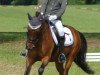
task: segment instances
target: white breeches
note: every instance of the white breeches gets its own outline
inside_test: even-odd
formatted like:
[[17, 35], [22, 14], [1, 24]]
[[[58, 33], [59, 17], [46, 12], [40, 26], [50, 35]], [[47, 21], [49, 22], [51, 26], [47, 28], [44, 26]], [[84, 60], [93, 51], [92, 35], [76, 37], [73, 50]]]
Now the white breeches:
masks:
[[[65, 37], [64, 46], [69, 46], [73, 44], [74, 40], [72, 33], [69, 28], [65, 27], [63, 29]], [[50, 26], [51, 31], [52, 35], [53, 38], [56, 45], [58, 45], [58, 40], [53, 30], [53, 26]]]
[[64, 28], [61, 21], [59, 20], [54, 20], [52, 21], [51, 21], [55, 26], [59, 34], [59, 36], [64, 36], [64, 32], [63, 28]]

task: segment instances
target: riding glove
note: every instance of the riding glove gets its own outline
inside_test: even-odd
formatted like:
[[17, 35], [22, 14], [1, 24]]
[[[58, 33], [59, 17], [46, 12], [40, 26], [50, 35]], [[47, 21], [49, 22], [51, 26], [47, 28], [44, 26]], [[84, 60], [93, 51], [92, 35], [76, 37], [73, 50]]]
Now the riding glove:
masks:
[[57, 18], [57, 16], [55, 15], [49, 15], [49, 19], [50, 21], [58, 19]]
[[42, 12], [39, 13], [43, 16], [45, 14]]

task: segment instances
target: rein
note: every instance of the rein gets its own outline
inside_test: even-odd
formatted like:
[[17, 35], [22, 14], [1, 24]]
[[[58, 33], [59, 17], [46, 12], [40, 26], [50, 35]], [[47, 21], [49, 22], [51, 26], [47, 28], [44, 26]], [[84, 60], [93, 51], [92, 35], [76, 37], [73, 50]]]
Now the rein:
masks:
[[38, 39], [33, 39], [35, 40], [28, 39], [29, 41], [27, 42], [34, 44], [35, 44], [40, 40]]

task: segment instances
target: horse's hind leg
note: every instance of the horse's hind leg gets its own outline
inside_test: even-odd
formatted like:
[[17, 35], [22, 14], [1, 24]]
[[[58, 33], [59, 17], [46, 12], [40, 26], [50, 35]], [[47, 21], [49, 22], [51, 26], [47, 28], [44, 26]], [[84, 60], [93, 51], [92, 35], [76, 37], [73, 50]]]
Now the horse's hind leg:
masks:
[[49, 61], [49, 58], [50, 57], [46, 56], [42, 59], [42, 65], [40, 67], [38, 71], [39, 75], [42, 75], [44, 71], [44, 70], [47, 65]]
[[64, 75], [68, 75], [68, 72], [72, 64], [73, 60], [72, 59], [74, 58], [69, 58], [66, 63], [64, 73]]
[[26, 64], [26, 69], [24, 75], [29, 75], [31, 68], [33, 64], [34, 63], [35, 63], [33, 59], [27, 57]]
[[73, 53], [76, 51], [73, 50], [71, 54], [68, 56], [65, 67], [64, 74], [64, 75], [68, 75], [68, 72], [72, 64], [72, 61], [73, 63], [75, 56], [76, 58], [76, 53]]
[[64, 75], [64, 72], [63, 63], [59, 63], [58, 60], [56, 63], [55, 61], [56, 68], [59, 73], [59, 75]]

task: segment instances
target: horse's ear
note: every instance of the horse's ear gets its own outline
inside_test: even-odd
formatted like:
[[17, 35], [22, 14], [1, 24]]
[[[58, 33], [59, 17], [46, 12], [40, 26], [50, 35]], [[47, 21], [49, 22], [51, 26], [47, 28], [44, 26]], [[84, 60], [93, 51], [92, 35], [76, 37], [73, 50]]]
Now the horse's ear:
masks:
[[32, 16], [28, 13], [27, 13], [29, 21], [30, 20], [32, 20]]

